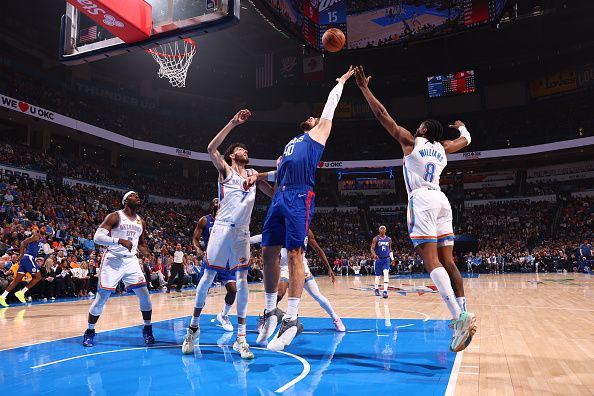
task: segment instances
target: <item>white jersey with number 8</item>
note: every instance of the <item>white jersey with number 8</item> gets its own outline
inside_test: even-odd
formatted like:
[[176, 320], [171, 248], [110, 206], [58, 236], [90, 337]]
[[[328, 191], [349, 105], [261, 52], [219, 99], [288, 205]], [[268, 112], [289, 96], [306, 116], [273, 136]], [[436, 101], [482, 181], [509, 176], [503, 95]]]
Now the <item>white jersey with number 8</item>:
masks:
[[409, 198], [414, 191], [421, 188], [440, 190], [439, 182], [441, 173], [447, 164], [447, 157], [444, 148], [440, 142], [431, 143], [426, 139], [422, 137], [416, 137], [414, 141], [414, 147], [412, 152], [404, 157], [403, 164], [403, 170], [406, 188]]

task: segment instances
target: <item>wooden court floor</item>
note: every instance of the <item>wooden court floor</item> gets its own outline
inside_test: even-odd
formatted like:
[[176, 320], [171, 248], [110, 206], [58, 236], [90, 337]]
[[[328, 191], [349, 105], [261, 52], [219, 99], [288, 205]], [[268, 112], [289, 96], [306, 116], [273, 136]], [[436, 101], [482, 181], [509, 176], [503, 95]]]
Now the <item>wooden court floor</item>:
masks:
[[[455, 383], [454, 395], [594, 395], [594, 276], [581, 274], [511, 274], [507, 275], [485, 275], [464, 280], [469, 310], [477, 314], [478, 331], [472, 343], [463, 354], [458, 354], [451, 379]], [[335, 285], [326, 277], [318, 277], [317, 281], [323, 293], [330, 299], [340, 316], [358, 318], [375, 318], [448, 319], [448, 312], [437, 293], [422, 293], [431, 282], [429, 278], [401, 278], [391, 280], [391, 285], [401, 291], [390, 291], [390, 297], [386, 300], [374, 296], [372, 291], [366, 290], [373, 282], [373, 277], [339, 277]], [[90, 299], [75, 301], [13, 306], [0, 310], [0, 350], [80, 335], [84, 332]], [[99, 332], [142, 324], [136, 298], [132, 296], [111, 298], [96, 328]], [[153, 294], [153, 320], [158, 321], [191, 315], [193, 305], [193, 290], [187, 289], [183, 293]], [[259, 315], [264, 303], [263, 284], [251, 284], [249, 315]], [[214, 287], [210, 292], [204, 313], [217, 313], [223, 305], [224, 289]], [[310, 296], [304, 296], [300, 311], [301, 316], [325, 317], [325, 313]]]

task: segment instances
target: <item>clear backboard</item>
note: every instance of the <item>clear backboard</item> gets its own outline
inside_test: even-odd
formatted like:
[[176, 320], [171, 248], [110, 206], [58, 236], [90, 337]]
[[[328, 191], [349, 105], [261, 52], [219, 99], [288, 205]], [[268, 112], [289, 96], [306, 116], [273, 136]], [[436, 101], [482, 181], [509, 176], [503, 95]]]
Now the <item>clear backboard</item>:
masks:
[[162, 44], [186, 38], [202, 35], [227, 28], [239, 22], [240, 0], [146, 0], [152, 7], [152, 30], [149, 38], [133, 43], [126, 43], [88, 17], [70, 4], [66, 2], [66, 13], [62, 18], [59, 56], [61, 62], [71, 65], [94, 61], [136, 50], [148, 50]]

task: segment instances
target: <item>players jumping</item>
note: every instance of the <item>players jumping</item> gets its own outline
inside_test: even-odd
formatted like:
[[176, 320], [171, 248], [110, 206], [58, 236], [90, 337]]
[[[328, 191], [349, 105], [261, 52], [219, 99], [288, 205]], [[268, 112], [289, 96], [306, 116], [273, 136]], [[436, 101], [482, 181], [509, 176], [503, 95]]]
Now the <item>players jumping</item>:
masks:
[[[403, 165], [404, 178], [409, 198], [408, 209], [408, 227], [410, 236], [416, 251], [421, 255], [425, 268], [438, 289], [452, 316], [453, 339], [449, 348], [455, 352], [465, 349], [476, 330], [475, 323], [475, 315], [466, 311], [462, 279], [460, 274], [453, 262], [453, 240], [452, 211], [448, 200], [441, 190], [439, 184], [440, 175], [447, 164], [447, 154], [457, 152], [471, 143], [470, 134], [461, 121], [456, 121], [451, 127], [459, 130], [461, 136], [456, 139], [440, 141], [444, 129], [438, 121], [428, 120], [422, 122], [414, 135], [394, 121], [385, 108], [372, 93], [368, 85], [370, 78], [366, 76], [361, 66], [355, 69], [356, 82], [376, 117], [389, 134], [400, 143], [404, 154]], [[454, 280], [459, 299], [457, 299], [450, 279]]]
[[278, 284], [280, 275], [280, 265], [279, 260], [281, 247], [287, 248], [290, 273], [288, 299], [288, 308], [278, 332], [268, 345], [268, 349], [276, 351], [282, 350], [291, 343], [298, 332], [298, 306], [303, 291], [305, 278], [303, 260], [304, 245], [314, 212], [314, 194], [313, 190], [317, 166], [332, 128], [332, 119], [345, 83], [355, 71], [351, 66], [344, 75], [337, 79], [337, 84], [330, 93], [320, 118], [311, 117], [300, 124], [303, 133], [293, 139], [285, 146], [276, 177], [277, 186], [272, 203], [268, 210], [262, 232], [265, 296], [264, 324], [260, 330], [257, 342], [264, 343], [274, 332], [279, 319], [271, 312], [276, 309]]

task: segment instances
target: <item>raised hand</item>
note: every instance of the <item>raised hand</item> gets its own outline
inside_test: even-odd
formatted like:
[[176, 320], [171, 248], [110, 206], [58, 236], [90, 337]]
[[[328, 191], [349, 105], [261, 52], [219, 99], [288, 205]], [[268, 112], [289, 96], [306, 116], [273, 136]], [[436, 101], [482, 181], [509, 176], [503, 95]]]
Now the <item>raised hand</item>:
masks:
[[351, 66], [350, 66], [347, 72], [340, 77], [335, 80], [339, 83], [345, 84], [348, 79], [354, 74], [355, 70], [356, 69]]
[[231, 124], [236, 125], [242, 124], [247, 121], [248, 118], [252, 115], [250, 110], [246, 109], [241, 109], [243, 110], [238, 111], [231, 121]]
[[465, 125], [462, 121], [458, 120], [456, 120], [453, 125], [449, 125], [450, 128], [458, 129], [463, 126], [465, 126]]
[[366, 76], [364, 71], [363, 66], [359, 66], [355, 68], [355, 77], [357, 86], [362, 89], [368, 87], [369, 81], [370, 81], [372, 77], [370, 76]]

